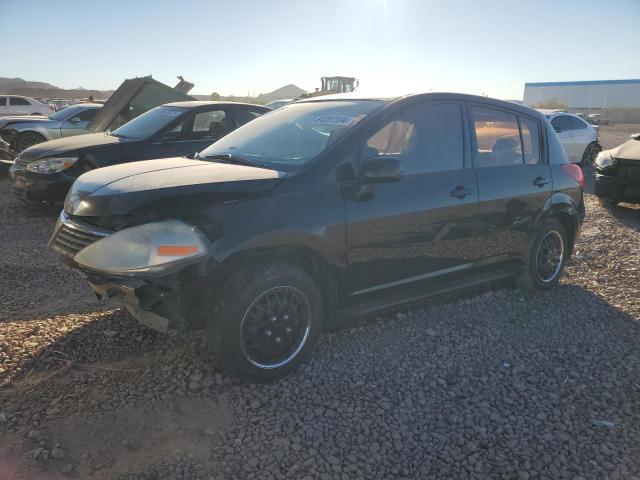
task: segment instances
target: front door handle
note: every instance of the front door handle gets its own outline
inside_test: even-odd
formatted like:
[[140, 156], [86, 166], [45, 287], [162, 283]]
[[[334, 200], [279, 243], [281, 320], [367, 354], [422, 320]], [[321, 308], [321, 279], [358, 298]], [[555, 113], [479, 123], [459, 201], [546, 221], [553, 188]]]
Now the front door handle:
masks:
[[539, 187], [542, 187], [548, 183], [549, 183], [550, 180], [546, 178], [539, 176], [533, 180], [533, 184]]
[[470, 195], [474, 192], [472, 190], [461, 185], [459, 185], [454, 189], [450, 192], [453, 197], [460, 199], [462, 199], [469, 195]]

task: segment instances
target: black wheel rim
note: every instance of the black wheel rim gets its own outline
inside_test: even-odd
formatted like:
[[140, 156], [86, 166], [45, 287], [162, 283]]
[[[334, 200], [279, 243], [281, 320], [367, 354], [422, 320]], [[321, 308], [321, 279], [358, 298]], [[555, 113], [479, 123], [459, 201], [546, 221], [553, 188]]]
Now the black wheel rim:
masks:
[[308, 338], [311, 326], [311, 310], [309, 302], [305, 294], [297, 288], [290, 286], [279, 286], [265, 291], [254, 300], [244, 314], [240, 328], [240, 346], [243, 354], [250, 363], [259, 368], [266, 369], [273, 369], [281, 367], [289, 363], [300, 353]]
[[564, 244], [562, 236], [559, 232], [552, 230], [545, 235], [539, 243], [536, 255], [536, 270], [538, 277], [542, 282], [547, 283], [552, 282], [558, 275], [562, 266], [564, 250]]

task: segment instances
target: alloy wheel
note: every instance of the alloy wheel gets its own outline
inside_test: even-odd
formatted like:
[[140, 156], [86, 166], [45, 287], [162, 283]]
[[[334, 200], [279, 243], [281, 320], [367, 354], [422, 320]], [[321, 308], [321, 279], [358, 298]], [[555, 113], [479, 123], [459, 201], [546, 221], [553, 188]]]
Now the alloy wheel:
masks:
[[305, 345], [311, 329], [311, 307], [307, 296], [300, 290], [292, 286], [278, 286], [270, 289], [262, 293], [253, 301], [244, 314], [240, 327], [240, 344], [241, 350], [246, 359], [256, 367], [264, 369], [273, 369], [281, 367], [287, 364], [297, 356]]
[[556, 278], [559, 273], [562, 266], [564, 251], [564, 243], [562, 235], [557, 230], [551, 230], [543, 237], [538, 246], [536, 254], [536, 273], [539, 279], [544, 283], [550, 283]]

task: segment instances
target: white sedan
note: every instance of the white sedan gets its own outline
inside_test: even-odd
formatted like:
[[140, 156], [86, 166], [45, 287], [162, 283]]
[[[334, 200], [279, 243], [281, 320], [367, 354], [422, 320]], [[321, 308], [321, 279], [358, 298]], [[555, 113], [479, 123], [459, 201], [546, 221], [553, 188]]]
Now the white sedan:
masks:
[[23, 96], [13, 95], [0, 95], [0, 116], [27, 115], [41, 115], [48, 116], [55, 113], [53, 107], [43, 104], [32, 98]]
[[601, 147], [598, 141], [598, 129], [576, 115], [561, 111], [540, 110], [547, 118], [551, 123], [565, 149], [571, 163], [592, 164]]

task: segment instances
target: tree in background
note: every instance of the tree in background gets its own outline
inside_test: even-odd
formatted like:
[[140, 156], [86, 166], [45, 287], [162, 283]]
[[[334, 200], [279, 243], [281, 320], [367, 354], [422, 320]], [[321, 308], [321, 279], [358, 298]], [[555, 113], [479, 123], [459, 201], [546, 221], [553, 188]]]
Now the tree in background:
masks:
[[214, 101], [219, 101], [220, 99], [220, 94], [216, 92], [213, 92], [210, 97], [211, 100]]
[[568, 105], [562, 102], [555, 97], [554, 97], [539, 103], [534, 108], [546, 109], [563, 110], [568, 110]]

